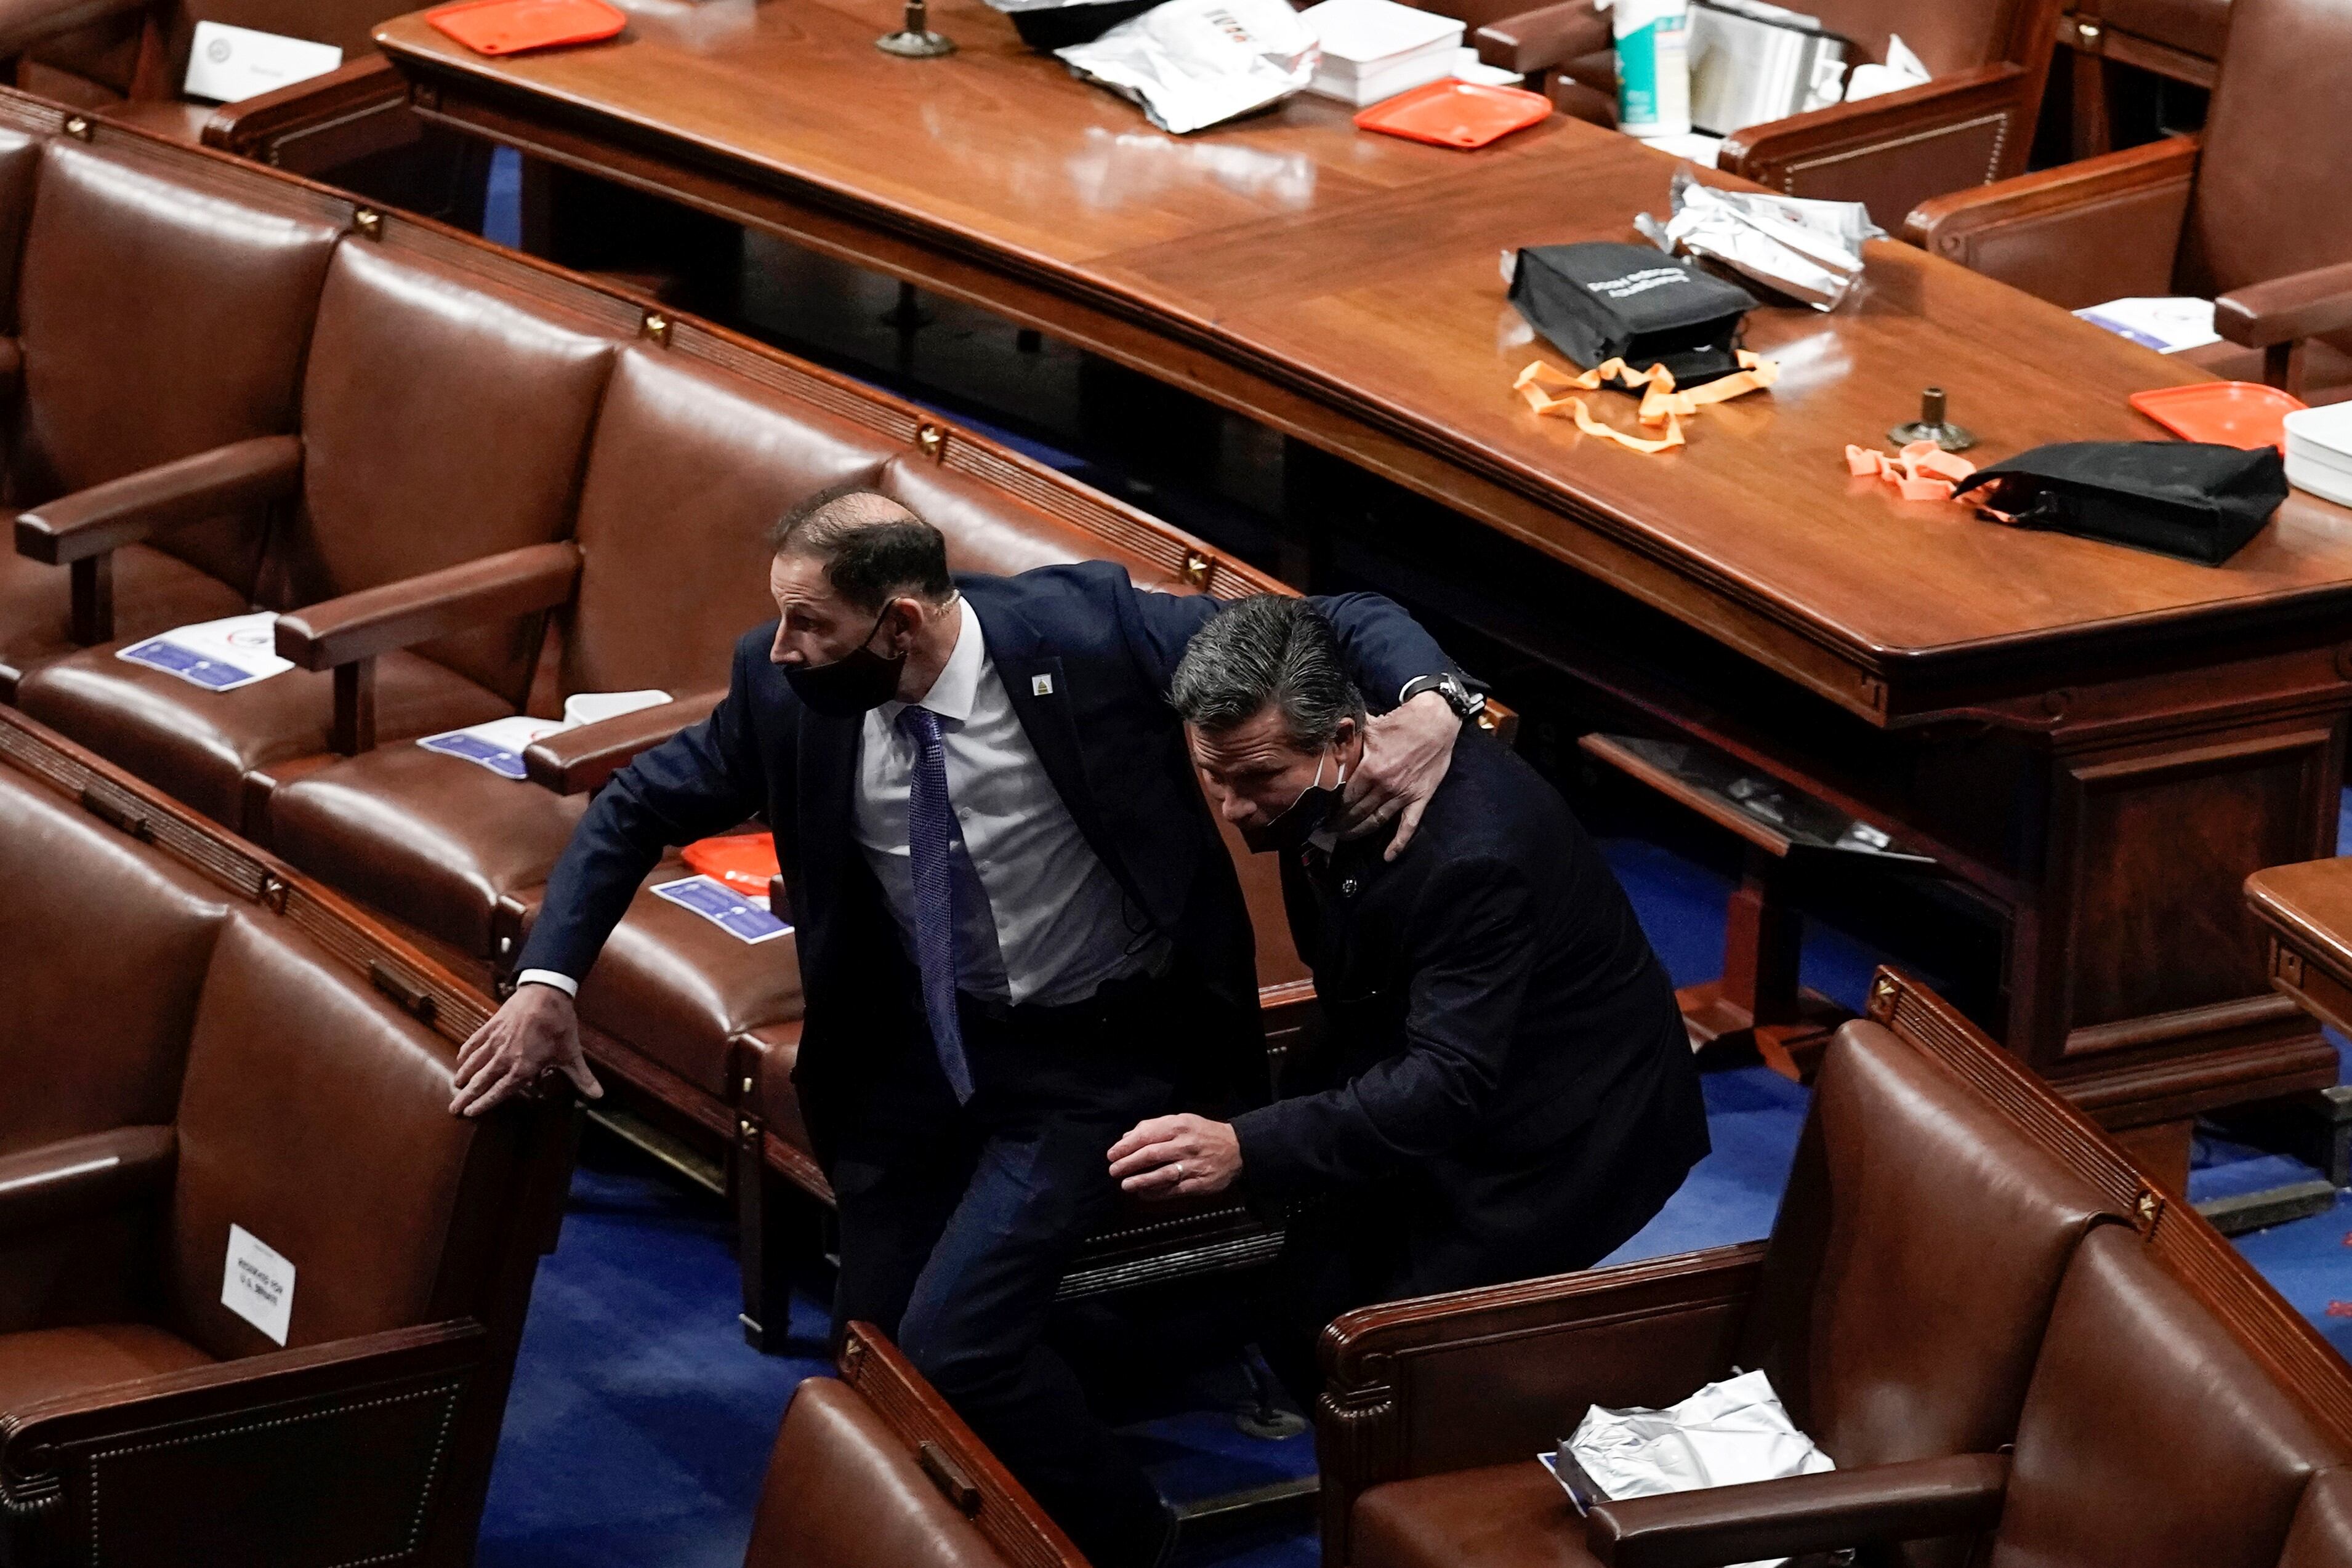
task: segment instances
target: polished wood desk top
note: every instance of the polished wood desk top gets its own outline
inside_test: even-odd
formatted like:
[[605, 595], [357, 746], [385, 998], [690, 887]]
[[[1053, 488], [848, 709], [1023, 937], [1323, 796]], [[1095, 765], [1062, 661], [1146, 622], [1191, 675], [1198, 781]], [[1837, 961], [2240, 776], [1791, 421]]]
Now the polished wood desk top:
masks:
[[[1510, 388], [1515, 372], [1539, 353], [1505, 298], [1498, 254], [1515, 246], [1633, 236], [1636, 212], [1664, 213], [1671, 159], [1564, 117], [1469, 154], [1354, 131], [1340, 106], [1306, 96], [1243, 123], [1180, 140], [1152, 129], [1135, 107], [1020, 46], [1006, 20], [975, 0], [934, 0], [931, 18], [962, 47], [948, 59], [904, 61], [872, 47], [899, 16], [894, 0], [623, 0], [631, 28], [612, 44], [498, 60], [477, 56], [409, 16], [376, 33], [427, 110], [464, 122], [457, 100], [495, 108], [475, 124], [532, 147], [531, 128], [567, 129], [799, 203], [1089, 313], [1140, 324], [1169, 346], [1158, 373], [1205, 388], [1234, 365], [1394, 449], [1390, 472], [1446, 499], [1450, 483], [1525, 504], [1460, 503], [1472, 515], [1632, 591], [1883, 723], [1938, 706], [1901, 698], [1906, 682], [1999, 701], [2129, 668], [2133, 658], [2241, 650], [2254, 629], [2309, 643], [2352, 609], [2352, 514], [2295, 491], [2269, 529], [2219, 570], [2063, 536], [2011, 532], [1956, 507], [1900, 503], [1845, 473], [1842, 450], [1914, 416], [1923, 384], [1944, 385], [1983, 463], [2053, 440], [2161, 438], [2124, 400], [2132, 391], [2209, 379], [2022, 295], [1895, 242], [1874, 244], [1865, 291], [1834, 314], [1767, 307], [1749, 317], [1748, 343], [1782, 364], [1778, 388], [1705, 411], [1681, 451], [1642, 456], [1530, 413]], [[1598, 413], [1630, 427], [1632, 400], [1604, 392]]]
[[2306, 962], [2321, 965], [2344, 980], [2352, 982], [2352, 856], [2269, 867], [2252, 873], [2246, 881], [2246, 898], [2257, 916]]

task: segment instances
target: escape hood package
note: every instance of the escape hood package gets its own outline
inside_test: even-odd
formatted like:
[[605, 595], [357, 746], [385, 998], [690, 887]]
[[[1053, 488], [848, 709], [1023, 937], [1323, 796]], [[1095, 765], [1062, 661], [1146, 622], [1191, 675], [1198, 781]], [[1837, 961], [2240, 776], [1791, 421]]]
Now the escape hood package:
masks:
[[1845, 298], [1864, 276], [1864, 242], [1885, 235], [1863, 204], [1803, 199], [1758, 193], [1717, 190], [1702, 184], [1687, 167], [1677, 170], [1670, 182], [1670, 216], [1663, 225], [1646, 212], [1636, 217], [1635, 226], [1661, 250], [1710, 259], [1821, 310], [1830, 310]]
[[1517, 254], [1508, 298], [1528, 323], [1563, 352], [1588, 370], [1618, 358], [1637, 371], [1664, 364], [1681, 386], [1693, 387], [1740, 370], [1737, 350], [1742, 317], [1758, 303], [1745, 289], [1644, 246], [1610, 241], [1523, 248]]
[[1171, 0], [1111, 28], [1097, 39], [1055, 51], [1076, 73], [1139, 102], [1153, 124], [1171, 133], [1187, 133], [1262, 110], [1306, 88], [1314, 77], [1319, 53], [1314, 31], [1282, 0]]

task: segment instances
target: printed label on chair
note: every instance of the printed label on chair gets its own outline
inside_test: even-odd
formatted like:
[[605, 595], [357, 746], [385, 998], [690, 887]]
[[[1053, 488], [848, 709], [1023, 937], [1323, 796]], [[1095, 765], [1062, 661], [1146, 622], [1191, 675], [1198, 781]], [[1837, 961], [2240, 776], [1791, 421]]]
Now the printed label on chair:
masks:
[[341, 48], [301, 39], [203, 20], [195, 25], [183, 90], [189, 97], [234, 103], [335, 70], [343, 64]]
[[656, 885], [650, 890], [661, 898], [704, 918], [746, 944], [757, 945], [788, 935], [793, 928], [770, 912], [767, 900], [741, 894], [708, 876], [698, 875]]
[[275, 612], [260, 612], [178, 628], [117, 652], [117, 658], [155, 669], [215, 692], [228, 692], [293, 669], [292, 663], [274, 653]]
[[282, 1347], [287, 1344], [296, 1276], [295, 1265], [240, 1226], [230, 1225], [221, 1302]]

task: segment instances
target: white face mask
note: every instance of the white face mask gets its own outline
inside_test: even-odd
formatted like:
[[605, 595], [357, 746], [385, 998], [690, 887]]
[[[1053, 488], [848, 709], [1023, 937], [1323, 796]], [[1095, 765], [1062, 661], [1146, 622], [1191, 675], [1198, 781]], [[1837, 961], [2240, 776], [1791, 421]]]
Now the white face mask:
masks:
[[1255, 852], [1286, 852], [1304, 846], [1309, 838], [1321, 828], [1348, 780], [1347, 765], [1339, 764], [1336, 784], [1326, 788], [1321, 782], [1325, 761], [1333, 760], [1328, 752], [1318, 758], [1316, 777], [1285, 810], [1261, 827], [1244, 826], [1239, 830], [1247, 846]]

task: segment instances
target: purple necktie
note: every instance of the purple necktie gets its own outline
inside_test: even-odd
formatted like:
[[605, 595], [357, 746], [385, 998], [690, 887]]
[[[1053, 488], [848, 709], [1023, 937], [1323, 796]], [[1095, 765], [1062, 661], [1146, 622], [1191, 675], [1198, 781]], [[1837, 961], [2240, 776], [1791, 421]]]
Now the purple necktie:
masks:
[[941, 1068], [960, 1103], [969, 1103], [974, 1089], [961, 1035], [957, 1001], [959, 970], [956, 953], [952, 862], [955, 829], [950, 805], [942, 742], [937, 716], [924, 707], [909, 706], [902, 710], [896, 723], [918, 748], [909, 792], [908, 824], [915, 951], [925, 1012]]

